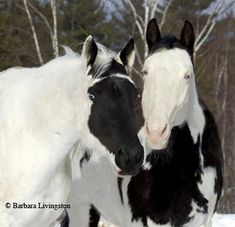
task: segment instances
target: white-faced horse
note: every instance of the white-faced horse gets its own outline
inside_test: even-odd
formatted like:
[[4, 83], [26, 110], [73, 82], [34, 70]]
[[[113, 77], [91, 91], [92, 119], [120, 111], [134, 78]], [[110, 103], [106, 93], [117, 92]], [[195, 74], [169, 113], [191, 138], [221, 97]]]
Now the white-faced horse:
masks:
[[43, 227], [53, 226], [54, 221], [62, 214], [63, 209], [45, 209], [51, 204], [66, 204], [71, 184], [71, 176], [70, 155], [77, 143], [89, 149], [108, 155], [111, 165], [119, 175], [136, 173], [142, 164], [144, 157], [144, 151], [137, 136], [138, 128], [137, 121], [141, 120], [142, 114], [138, 110], [138, 102], [139, 98], [135, 86], [126, 76], [134, 58], [134, 42], [132, 38], [122, 51], [117, 56], [96, 43], [90, 35], [84, 43], [81, 57], [69, 50], [66, 55], [53, 60], [38, 68], [12, 68], [0, 73], [0, 227]]
[[[70, 211], [71, 227], [97, 226], [100, 214], [115, 225], [123, 227], [156, 227], [160, 226], [169, 227], [195, 227], [204, 226], [211, 227], [211, 219], [221, 195], [223, 179], [222, 174], [222, 153], [216, 125], [213, 116], [197, 95], [195, 80], [193, 59], [194, 31], [190, 22], [186, 21], [179, 39], [172, 35], [162, 36], [154, 18], [148, 24], [146, 37], [149, 51], [143, 67], [144, 85], [142, 103], [145, 124], [141, 134], [147, 155], [146, 163], [143, 169], [136, 176], [120, 178], [116, 177], [108, 166], [107, 160], [103, 158], [97, 163], [97, 152], [94, 152], [94, 159], [91, 155], [89, 162], [83, 164], [81, 170], [81, 177], [72, 191], [71, 202], [75, 204]], [[78, 207], [83, 207], [82, 212]], [[76, 192], [80, 197], [76, 198]]]

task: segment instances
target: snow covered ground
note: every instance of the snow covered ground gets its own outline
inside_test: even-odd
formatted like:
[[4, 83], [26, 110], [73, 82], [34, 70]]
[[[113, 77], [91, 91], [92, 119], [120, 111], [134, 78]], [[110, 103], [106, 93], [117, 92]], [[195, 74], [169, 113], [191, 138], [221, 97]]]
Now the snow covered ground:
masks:
[[[212, 227], [235, 227], [235, 214], [215, 214], [213, 218], [212, 225]], [[99, 225], [99, 227], [116, 227], [113, 225], [111, 225], [106, 222], [103, 220], [102, 219]]]
[[213, 222], [212, 227], [235, 227], [235, 214], [215, 214], [213, 218]]

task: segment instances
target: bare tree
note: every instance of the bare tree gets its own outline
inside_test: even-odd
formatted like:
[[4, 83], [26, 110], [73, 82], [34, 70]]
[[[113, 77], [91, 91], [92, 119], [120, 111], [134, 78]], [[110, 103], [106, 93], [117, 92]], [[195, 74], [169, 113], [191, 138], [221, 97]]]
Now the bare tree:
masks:
[[54, 56], [57, 57], [58, 57], [59, 53], [58, 45], [58, 41], [57, 26], [57, 13], [56, 0], [50, 0], [51, 7], [52, 11], [53, 21], [53, 27], [52, 44], [54, 52]]
[[[147, 54], [148, 50], [147, 45], [145, 41], [145, 34], [147, 26], [149, 20], [155, 16], [158, 9], [159, 4], [159, 0], [147, 0], [143, 1], [143, 6], [144, 14], [142, 17], [139, 13], [136, 8], [132, 1], [133, 0], [122, 0], [123, 5], [125, 5], [129, 6], [129, 7], [134, 19], [134, 23], [136, 26], [141, 39], [144, 44], [144, 53], [142, 57], [138, 49], [136, 50], [136, 54], [138, 65], [139, 65], [141, 69], [143, 65], [143, 59]], [[166, 20], [166, 16], [169, 8], [173, 1], [174, 0], [167, 0], [167, 2], [166, 6], [162, 12], [162, 16], [160, 24], [160, 29], [163, 26]], [[134, 71], [137, 75], [141, 76], [140, 72], [135, 68], [134, 67]]]
[[[129, 5], [130, 8], [134, 18], [134, 23], [135, 23], [137, 27], [141, 38], [144, 43], [145, 41], [145, 34], [147, 26], [149, 20], [155, 16], [158, 7], [159, 1], [157, 0], [145, 0], [143, 4], [144, 13], [144, 17], [140, 16], [140, 14], [138, 14], [137, 10], [131, 0], [121, 0], [128, 5]], [[173, 0], [168, 0], [167, 4], [163, 12], [162, 13], [162, 18], [160, 24], [160, 28], [164, 25], [167, 12]], [[147, 47], [145, 44], [144, 55], [145, 57], [147, 54]], [[139, 63], [142, 67], [143, 61], [143, 60], [137, 58], [139, 62]]]
[[[166, 22], [166, 20], [168, 11], [174, 0], [165, 0], [165, 6], [163, 10], [161, 10], [160, 5], [160, 0], [147, 0], [143, 1], [143, 16], [139, 13], [132, 0], [122, 0], [122, 3], [128, 6], [133, 16], [135, 24], [140, 35], [141, 40], [145, 43], [144, 50], [144, 58], [147, 54], [147, 46], [145, 40], [145, 34], [147, 26], [148, 21], [156, 15], [156, 12], [159, 12], [161, 15], [161, 19], [159, 25], [160, 31]], [[205, 12], [205, 15], [208, 15], [205, 24], [201, 26], [200, 31], [197, 25], [196, 32], [196, 36], [194, 52], [194, 58], [199, 50], [206, 41], [213, 30], [220, 16], [222, 15], [234, 4], [235, 0], [232, 0], [227, 6], [225, 1], [219, 1], [215, 2], [213, 9], [209, 12]], [[141, 68], [143, 64], [143, 57], [142, 59], [138, 50], [136, 54], [138, 63]], [[138, 70], [134, 69], [137, 74], [139, 74]]]
[[221, 130], [220, 134], [222, 146], [223, 151], [225, 148], [225, 143], [226, 131], [227, 121], [226, 123], [227, 115], [227, 108], [228, 88], [228, 48], [226, 45], [225, 52], [221, 57], [217, 56], [220, 54], [217, 54], [216, 59], [215, 71], [215, 75], [214, 76], [216, 77], [215, 82], [215, 97], [217, 101], [216, 111], [217, 115], [220, 115], [220, 119]]
[[[42, 60], [41, 54], [41, 50], [40, 50], [38, 38], [36, 33], [31, 14], [30, 15], [29, 7], [40, 17], [45, 24], [49, 32], [50, 37], [53, 51], [54, 58], [59, 56], [58, 34], [57, 25], [57, 4], [56, 0], [50, 0], [50, 3], [52, 15], [52, 26], [50, 23], [47, 17], [33, 5], [30, 1], [26, 0], [23, 0], [25, 8], [25, 10], [27, 13], [29, 20], [35, 43], [35, 44], [37, 48], [38, 57], [39, 55]], [[43, 60], [41, 61], [40, 59], [40, 64], [43, 64]]]
[[224, 14], [235, 2], [234, 0], [231, 0], [229, 4], [225, 5], [227, 3], [224, 1], [217, 1], [214, 6], [214, 10], [211, 12], [210, 13], [205, 24], [204, 24], [202, 28], [198, 33], [197, 31], [196, 37], [194, 49], [194, 55], [195, 57], [197, 53], [201, 47], [205, 42], [209, 36], [212, 32], [220, 16]]
[[27, 0], [23, 0], [24, 6], [25, 12], [26, 10], [27, 15], [30, 25], [30, 26], [32, 33], [34, 41], [35, 46], [39, 61], [42, 66], [43, 62], [43, 61], [41, 52], [38, 40], [38, 38], [35, 28], [32, 18], [32, 17], [29, 10], [28, 5], [28, 4]]

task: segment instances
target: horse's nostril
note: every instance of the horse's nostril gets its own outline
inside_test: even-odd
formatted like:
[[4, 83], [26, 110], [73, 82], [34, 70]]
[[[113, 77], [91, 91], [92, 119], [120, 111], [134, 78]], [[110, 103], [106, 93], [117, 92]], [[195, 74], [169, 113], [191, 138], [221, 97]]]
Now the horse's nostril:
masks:
[[149, 127], [148, 129], [148, 124], [146, 122], [146, 130], [147, 134], [150, 134]]
[[119, 155], [124, 154], [124, 150], [122, 146], [118, 151], [118, 153]]
[[121, 147], [118, 151], [118, 155], [120, 159], [126, 159], [126, 156], [125, 151], [123, 147]]

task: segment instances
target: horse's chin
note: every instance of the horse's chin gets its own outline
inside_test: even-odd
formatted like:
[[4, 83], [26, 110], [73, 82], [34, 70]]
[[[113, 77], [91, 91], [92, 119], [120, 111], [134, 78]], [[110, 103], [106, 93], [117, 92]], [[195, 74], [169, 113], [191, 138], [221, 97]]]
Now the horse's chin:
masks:
[[135, 176], [139, 173], [139, 169], [137, 169], [137, 170], [129, 172], [123, 172], [121, 171], [117, 173], [117, 176], [121, 178], [128, 176]]
[[121, 170], [117, 165], [112, 162], [109, 163], [111, 167], [114, 174], [118, 177], [123, 178], [129, 176], [134, 176], [138, 174], [139, 170], [139, 168], [136, 169], [132, 171], [128, 172]]
[[117, 165], [113, 166], [111, 163], [112, 167], [112, 169], [114, 173], [117, 177], [122, 178], [129, 176], [134, 176], [138, 174], [139, 173], [139, 169], [137, 168], [136, 170], [128, 172], [123, 171], [116, 166]]

